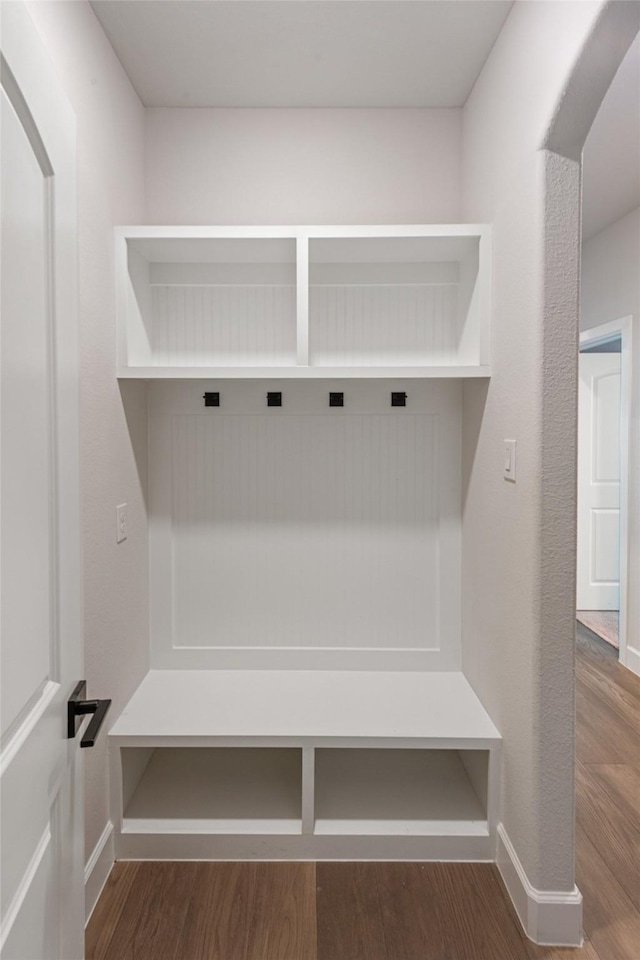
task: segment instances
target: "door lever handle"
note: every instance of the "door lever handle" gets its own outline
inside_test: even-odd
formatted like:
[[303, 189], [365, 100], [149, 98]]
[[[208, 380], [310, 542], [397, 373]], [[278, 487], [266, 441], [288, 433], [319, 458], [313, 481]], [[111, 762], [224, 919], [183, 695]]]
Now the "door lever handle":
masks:
[[67, 720], [67, 738], [74, 738], [77, 732], [78, 726], [83, 716], [91, 714], [92, 718], [81, 740], [80, 748], [93, 747], [95, 743], [100, 729], [112, 702], [110, 699], [96, 700], [86, 700], [86, 681], [80, 681], [74, 689], [68, 701]]

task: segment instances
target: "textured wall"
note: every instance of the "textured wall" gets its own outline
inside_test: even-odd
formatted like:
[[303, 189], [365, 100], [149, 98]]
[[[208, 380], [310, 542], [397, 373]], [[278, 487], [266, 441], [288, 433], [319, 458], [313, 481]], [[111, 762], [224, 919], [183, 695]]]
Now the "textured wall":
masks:
[[633, 319], [632, 333], [633, 353], [632, 414], [629, 475], [630, 506], [629, 515], [629, 572], [627, 645], [640, 651], [640, 226], [640, 207], [636, 209], [584, 243], [582, 254], [581, 328], [585, 329], [630, 315]]
[[147, 215], [150, 223], [284, 224], [442, 222], [460, 219], [460, 155], [461, 111], [457, 109], [172, 109], [147, 110]]
[[[115, 294], [113, 252], [113, 224], [144, 221], [143, 153], [144, 149], [144, 111], [87, 2], [29, 2], [29, 10], [47, 46], [77, 118], [79, 270], [81, 446], [85, 620], [85, 670], [90, 697], [113, 697], [112, 717], [116, 717], [148, 668], [148, 599], [146, 506], [144, 500], [146, 448], [146, 385], [127, 382], [121, 394], [115, 376]], [[108, 820], [106, 737], [103, 733], [94, 749], [86, 752], [85, 857], [90, 855]], [[115, 545], [115, 505], [127, 501], [129, 509], [129, 540]], [[138, 451], [140, 468], [133, 454]]]
[[[463, 493], [463, 670], [505, 737], [502, 821], [533, 885], [540, 889], [571, 890], [573, 883], [573, 655], [575, 575], [575, 438], [580, 148], [606, 89], [633, 35], [630, 26], [615, 22], [617, 3], [516, 3], [463, 111], [463, 217], [494, 222], [493, 376], [488, 388], [469, 382], [464, 388]], [[518, 482], [514, 485], [502, 480], [503, 439], [518, 440]], [[539, 149], [547, 143], [575, 160]]]

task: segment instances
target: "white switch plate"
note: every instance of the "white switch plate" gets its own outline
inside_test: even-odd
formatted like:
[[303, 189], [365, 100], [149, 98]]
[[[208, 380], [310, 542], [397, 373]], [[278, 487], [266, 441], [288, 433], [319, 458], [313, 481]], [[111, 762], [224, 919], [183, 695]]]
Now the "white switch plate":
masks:
[[127, 504], [123, 503], [116, 507], [116, 520], [117, 524], [116, 531], [116, 542], [119, 543], [127, 539], [128, 534], [127, 519]]
[[516, 441], [506, 439], [504, 442], [504, 478], [509, 481], [516, 483]]

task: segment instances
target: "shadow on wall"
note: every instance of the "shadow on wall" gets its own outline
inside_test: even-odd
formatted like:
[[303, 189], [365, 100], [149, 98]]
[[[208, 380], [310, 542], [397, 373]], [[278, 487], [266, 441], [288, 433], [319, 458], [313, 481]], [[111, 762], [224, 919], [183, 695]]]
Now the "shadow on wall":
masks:
[[143, 381], [132, 381], [119, 381], [119, 388], [133, 456], [140, 487], [141, 495], [146, 509], [147, 505], [148, 478], [147, 433], [147, 383]]
[[464, 410], [463, 423], [463, 442], [461, 503], [463, 517], [465, 509], [472, 473], [486, 406], [490, 385], [490, 380], [479, 379], [466, 381], [463, 386], [463, 406]]

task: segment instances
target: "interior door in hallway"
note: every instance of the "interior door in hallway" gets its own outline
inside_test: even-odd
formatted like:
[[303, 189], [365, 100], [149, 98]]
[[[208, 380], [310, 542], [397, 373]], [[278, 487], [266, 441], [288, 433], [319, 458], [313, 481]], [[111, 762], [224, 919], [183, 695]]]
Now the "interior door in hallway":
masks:
[[82, 767], [78, 739], [67, 739], [67, 701], [76, 682], [82, 677], [78, 427], [75, 119], [24, 3], [2, 3], [1, 121], [2, 125], [1, 229], [2, 255], [0, 403], [1, 407], [1, 635], [2, 683], [0, 775], [2, 844], [1, 955], [4, 960], [79, 960], [83, 955], [84, 886], [83, 865]]
[[580, 353], [579, 365], [578, 474], [577, 610], [619, 610], [620, 464], [620, 406], [621, 358], [619, 353]]

